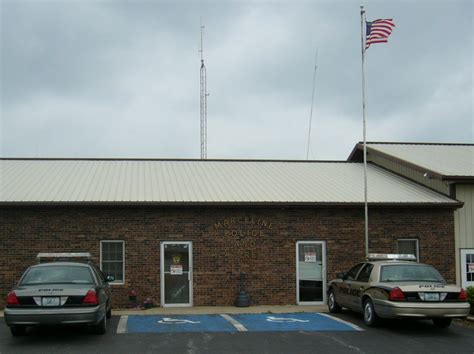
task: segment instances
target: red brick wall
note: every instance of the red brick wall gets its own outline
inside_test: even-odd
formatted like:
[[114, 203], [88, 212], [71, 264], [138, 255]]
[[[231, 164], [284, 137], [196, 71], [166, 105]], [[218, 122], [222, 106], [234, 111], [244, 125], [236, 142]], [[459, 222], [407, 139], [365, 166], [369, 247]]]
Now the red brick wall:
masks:
[[[150, 296], [156, 305], [160, 303], [160, 241], [180, 240], [193, 242], [194, 283], [194, 305], [232, 305], [238, 292], [238, 276], [241, 271], [248, 273], [248, 291], [254, 305], [296, 303], [295, 244], [297, 240], [313, 240], [326, 241], [328, 280], [365, 257], [363, 208], [353, 209], [336, 208], [330, 209], [191, 209], [125, 208], [121, 209], [89, 208], [54, 208], [0, 209], [0, 307], [4, 304], [5, 295], [27, 266], [36, 262], [35, 256], [40, 252], [91, 252], [98, 264], [101, 240], [124, 240], [126, 252], [126, 285], [113, 287], [115, 306], [126, 307], [128, 290], [134, 289], [141, 300]], [[370, 211], [370, 252], [397, 252], [396, 238], [419, 238], [421, 261], [435, 266], [451, 283], [455, 280], [453, 211], [430, 209], [379, 209]], [[250, 218], [259, 223], [267, 222], [266, 226], [252, 224]], [[215, 224], [219, 222], [223, 225], [218, 231]], [[226, 218], [230, 225], [223, 226]], [[245, 236], [239, 236], [240, 229]]]

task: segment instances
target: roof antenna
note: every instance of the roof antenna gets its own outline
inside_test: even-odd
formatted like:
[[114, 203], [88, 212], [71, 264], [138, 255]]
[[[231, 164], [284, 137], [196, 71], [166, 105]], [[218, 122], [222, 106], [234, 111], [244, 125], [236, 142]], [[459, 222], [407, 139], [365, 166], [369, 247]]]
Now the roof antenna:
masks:
[[209, 95], [207, 91], [207, 81], [206, 68], [204, 63], [203, 50], [203, 31], [205, 27], [202, 23], [202, 16], [201, 19], [201, 25], [200, 27], [201, 35], [200, 47], [199, 51], [201, 55], [200, 80], [200, 123], [201, 145], [201, 159], [207, 159], [207, 96]]
[[310, 145], [311, 137], [311, 130], [312, 122], [313, 108], [315, 89], [316, 72], [317, 68], [317, 61], [318, 49], [316, 49], [315, 60], [314, 71], [313, 78], [312, 97], [310, 114], [309, 123], [308, 137], [307, 148], [307, 153], [306, 160], [310, 159], [309, 158]]

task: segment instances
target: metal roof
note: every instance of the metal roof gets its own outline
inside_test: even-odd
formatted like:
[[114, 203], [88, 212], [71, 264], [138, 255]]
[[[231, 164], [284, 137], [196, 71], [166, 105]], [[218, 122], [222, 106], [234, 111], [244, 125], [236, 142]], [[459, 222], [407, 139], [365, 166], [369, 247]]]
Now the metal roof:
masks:
[[443, 176], [460, 177], [474, 177], [474, 144], [445, 144], [423, 143], [367, 143], [368, 148], [394, 157], [405, 162], [415, 165]]
[[[57, 203], [97, 203], [156, 204], [203, 203], [245, 204], [264, 203], [297, 204], [346, 204], [363, 203], [363, 165], [359, 163], [345, 162], [221, 160], [165, 160], [49, 159], [0, 159], [0, 204]], [[417, 204], [459, 206], [458, 202], [413, 182], [373, 165], [368, 165], [368, 199], [370, 203], [393, 204]]]

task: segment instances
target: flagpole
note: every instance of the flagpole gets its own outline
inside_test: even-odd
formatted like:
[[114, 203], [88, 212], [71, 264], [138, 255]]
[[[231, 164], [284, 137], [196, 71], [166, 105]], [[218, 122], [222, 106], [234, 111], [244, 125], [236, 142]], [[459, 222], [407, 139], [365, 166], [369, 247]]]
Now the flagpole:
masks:
[[364, 60], [365, 55], [364, 34], [363, 27], [364, 23], [365, 11], [363, 6], [360, 6], [361, 10], [361, 36], [362, 74], [362, 100], [363, 122], [363, 146], [364, 168], [364, 202], [365, 224], [365, 252], [367, 259], [369, 255], [368, 220], [367, 182], [367, 160], [366, 137], [366, 118], [365, 95], [365, 83]]

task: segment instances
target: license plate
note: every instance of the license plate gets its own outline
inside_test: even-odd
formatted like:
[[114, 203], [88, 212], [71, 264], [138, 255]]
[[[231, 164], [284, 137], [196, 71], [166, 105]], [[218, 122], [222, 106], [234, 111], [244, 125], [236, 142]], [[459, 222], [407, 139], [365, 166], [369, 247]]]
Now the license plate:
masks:
[[60, 304], [60, 298], [58, 297], [43, 297], [42, 300], [42, 306], [59, 306]]
[[425, 296], [425, 301], [439, 301], [440, 298], [439, 293], [427, 293], [425, 292], [424, 298]]

